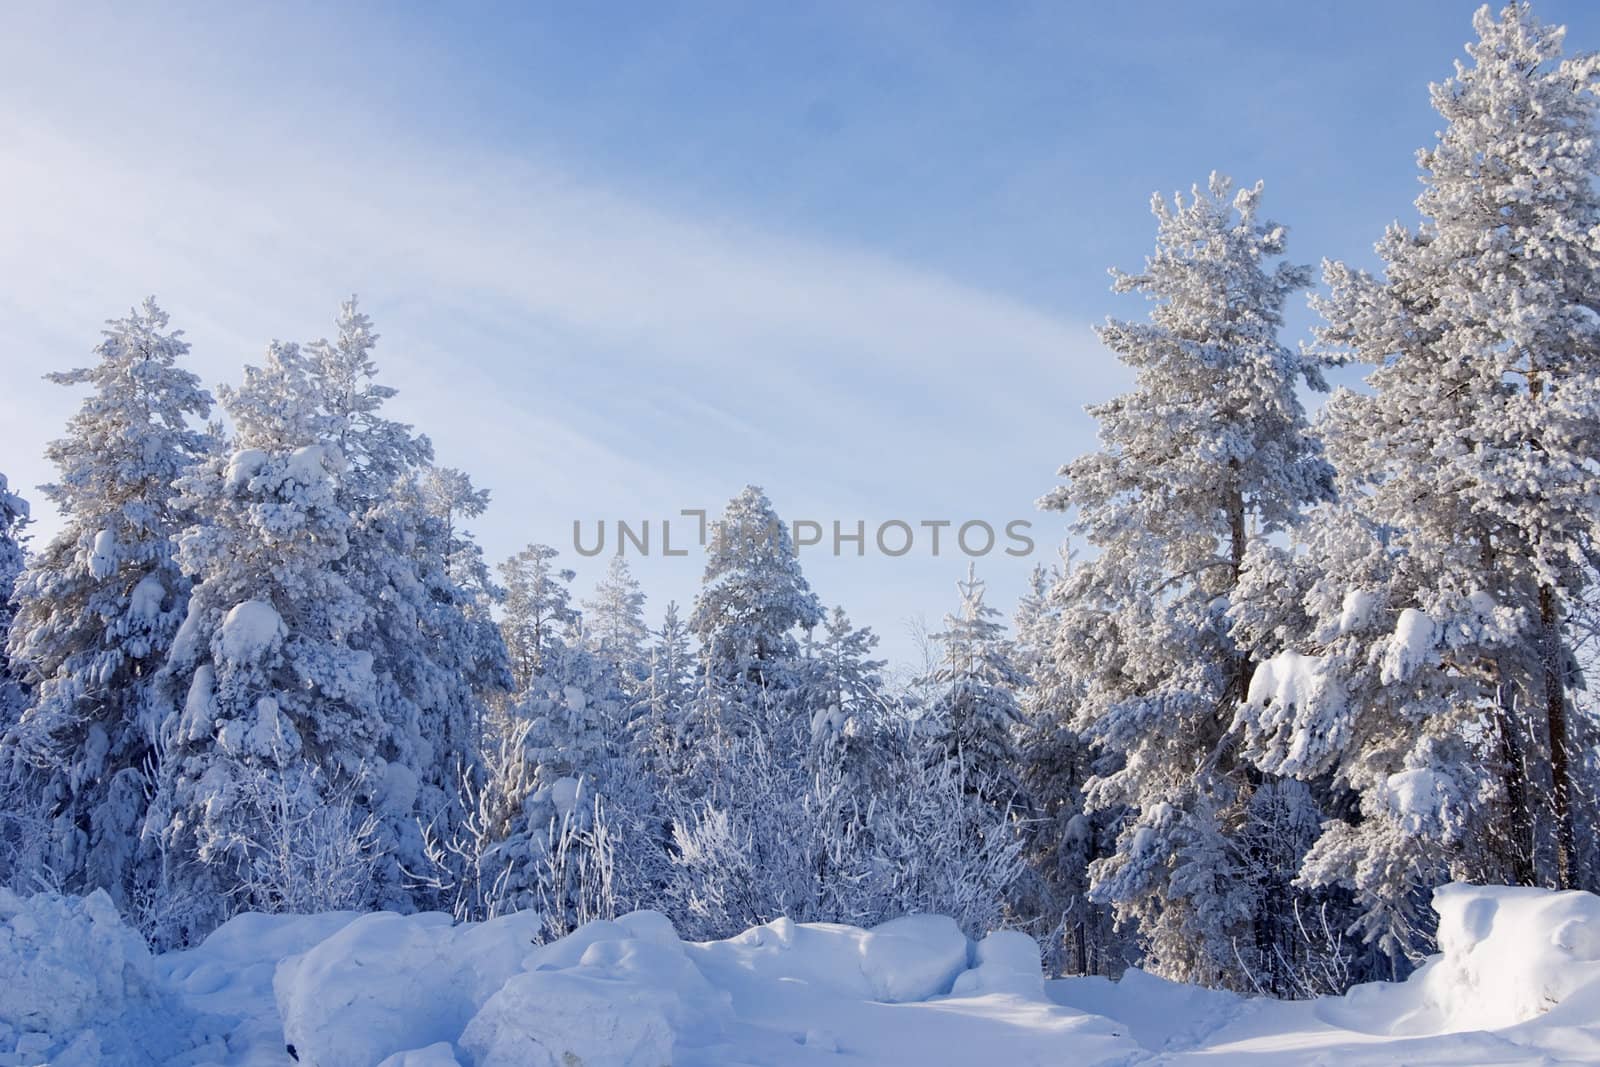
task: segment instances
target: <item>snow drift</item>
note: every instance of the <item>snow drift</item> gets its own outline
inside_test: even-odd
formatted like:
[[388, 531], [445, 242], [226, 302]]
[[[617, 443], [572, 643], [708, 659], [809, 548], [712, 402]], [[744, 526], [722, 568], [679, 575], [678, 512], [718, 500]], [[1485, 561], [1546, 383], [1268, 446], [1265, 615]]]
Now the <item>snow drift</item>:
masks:
[[0, 893], [0, 1064], [282, 1064], [289, 1049], [305, 1067], [490, 1067], [534, 1065], [801, 1064], [844, 1056], [862, 1063], [1323, 1063], [1535, 1063], [1600, 1061], [1600, 898], [1584, 893], [1454, 885], [1436, 893], [1442, 952], [1405, 983], [1361, 986], [1344, 997], [1297, 1003], [1255, 1000], [1178, 985], [1133, 970], [1118, 983], [1094, 978], [1043, 981], [1036, 948], [1026, 936], [1005, 930], [971, 942], [946, 917], [910, 916], [870, 929], [777, 920], [721, 942], [684, 942], [661, 914], [642, 912], [585, 926], [557, 942], [535, 946], [539, 917], [527, 912], [476, 924], [454, 924], [444, 915], [237, 916], [195, 949], [153, 957], [100, 893], [85, 899]]

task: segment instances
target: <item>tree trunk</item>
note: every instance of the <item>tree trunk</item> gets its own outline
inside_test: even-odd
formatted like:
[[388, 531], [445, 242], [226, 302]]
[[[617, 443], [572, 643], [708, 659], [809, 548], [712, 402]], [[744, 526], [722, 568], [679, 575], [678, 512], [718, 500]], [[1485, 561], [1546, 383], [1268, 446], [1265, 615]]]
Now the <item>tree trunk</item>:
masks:
[[1515, 703], [1515, 687], [1507, 680], [1502, 666], [1497, 662], [1497, 726], [1500, 738], [1500, 757], [1503, 768], [1503, 781], [1507, 794], [1509, 826], [1508, 830], [1510, 867], [1515, 885], [1537, 885], [1534, 863], [1535, 848], [1532, 813], [1528, 800], [1526, 763], [1518, 727]]
[[[1236, 472], [1228, 489], [1226, 504], [1230, 543], [1231, 578], [1229, 585], [1230, 595], [1237, 586], [1242, 576], [1242, 567], [1247, 546], [1246, 512], [1241, 490], [1238, 485], [1238, 477]], [[1233, 685], [1235, 692], [1230, 694], [1235, 702], [1242, 702], [1246, 698], [1253, 666], [1245, 655], [1235, 657]], [[1237, 471], [1238, 463], [1236, 459], [1229, 462]]]
[[1539, 593], [1543, 669], [1547, 708], [1547, 721], [1552, 779], [1552, 805], [1556, 823], [1557, 881], [1558, 888], [1571, 888], [1574, 882], [1572, 866], [1575, 854], [1575, 829], [1572, 815], [1565, 689], [1565, 657], [1557, 618], [1554, 592], [1544, 585]]
[[[1493, 662], [1496, 684], [1497, 726], [1500, 739], [1500, 756], [1508, 806], [1509, 859], [1512, 877], [1517, 885], [1537, 885], [1535, 825], [1529, 798], [1527, 761], [1519, 730], [1516, 690], [1503, 656], [1497, 656]], [[1487, 532], [1479, 531], [1480, 565], [1486, 575], [1493, 575], [1499, 585], [1493, 542]]]

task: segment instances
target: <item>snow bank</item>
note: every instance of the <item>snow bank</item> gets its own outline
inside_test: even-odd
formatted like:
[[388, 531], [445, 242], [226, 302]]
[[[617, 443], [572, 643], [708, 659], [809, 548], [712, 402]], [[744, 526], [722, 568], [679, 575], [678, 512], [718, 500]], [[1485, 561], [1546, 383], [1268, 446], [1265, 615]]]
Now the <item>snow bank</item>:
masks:
[[1118, 981], [1100, 977], [1080, 977], [1055, 980], [1048, 984], [1048, 995], [1053, 1002], [1116, 1021], [1142, 1048], [1155, 1053], [1171, 1048], [1193, 1048], [1240, 1011], [1244, 999], [1233, 993], [1169, 981], [1136, 968], [1129, 968]]
[[236, 916], [198, 947], [153, 959], [101, 893], [83, 900], [43, 894], [26, 900], [0, 890], [0, 1064], [83, 1066], [91, 1064], [354, 1067], [566, 1067], [571, 1064], [647, 1067], [757, 1063], [782, 1067], [841, 1058], [863, 1064], [1073, 1063], [1087, 1065], [1166, 1064], [1532, 1064], [1600, 1062], [1600, 897], [1529, 889], [1449, 886], [1436, 893], [1441, 953], [1404, 983], [1365, 985], [1340, 998], [1282, 1003], [1185, 986], [1130, 969], [1120, 981], [1086, 978], [1042, 982], [1036, 946], [1024, 934], [1001, 931], [970, 943], [949, 919], [913, 915], [870, 929], [777, 920], [721, 942], [683, 943], [665, 917], [647, 911], [591, 924], [548, 946], [532, 943], [543, 926], [534, 912], [460, 925], [441, 915]]
[[1316, 1012], [1323, 1021], [1354, 1031], [1391, 1037], [1437, 1037], [1483, 1031], [1517, 1034], [1519, 1043], [1535, 1043], [1541, 1034], [1567, 1027], [1584, 1028], [1588, 1055], [1577, 1058], [1584, 1062], [1600, 1062], [1600, 898], [1586, 892], [1556, 892], [1535, 888], [1452, 884], [1434, 891], [1434, 908], [1439, 917], [1438, 940], [1441, 951], [1399, 986], [1377, 983], [1355, 988], [1344, 997], [1325, 1000]]
[[[286, 1041], [306, 1067], [395, 1067], [457, 1062], [475, 1067], [585, 1063], [649, 1066], [676, 1062], [675, 1047], [717, 1047], [736, 1023], [735, 1001], [761, 1002], [763, 989], [803, 989], [823, 999], [891, 1004], [925, 1002], [957, 990], [964, 996], [1004, 992], [1043, 1000], [1037, 948], [1024, 934], [996, 933], [974, 947], [949, 917], [907, 916], [868, 930], [833, 924], [797, 924], [782, 918], [723, 942], [685, 944], [661, 915], [642, 911], [612, 922], [593, 922], [551, 945], [532, 945], [541, 923], [528, 911], [478, 924], [454, 925], [443, 915], [402, 916], [386, 913], [361, 916], [279, 966], [273, 984]], [[837, 1043], [827, 1031], [813, 1026], [809, 1032], [812, 1050]]]
[[537, 913], [525, 912], [480, 923], [456, 926], [443, 913], [405, 916], [381, 912], [360, 916], [305, 952], [285, 959], [278, 967], [272, 985], [283, 1024], [285, 1042], [295, 1047], [301, 1064], [311, 1067], [373, 1067], [392, 1055], [458, 1039], [478, 1008], [522, 968], [542, 923]]
[[1475, 1030], [1500, 1030], [1533, 1021], [1554, 1012], [1590, 1024], [1600, 1023], [1600, 897], [1580, 891], [1557, 892], [1525, 887], [1487, 887], [1453, 884], [1434, 891], [1434, 910], [1439, 914], [1439, 956], [1429, 961], [1405, 984], [1416, 993], [1416, 1004], [1397, 1020], [1392, 1032], [1448, 1033]]
[[800, 982], [844, 996], [888, 1003], [916, 1001], [949, 992], [956, 976], [968, 967], [969, 943], [953, 920], [943, 916], [915, 915], [893, 920], [868, 930], [838, 924], [822, 923], [797, 924], [784, 917], [722, 942], [712, 942], [696, 948], [714, 965], [733, 966], [759, 980]]
[[0, 888], [0, 1052], [11, 1054], [0, 1062], [75, 1067], [104, 1063], [158, 1063], [188, 1044], [190, 1027], [173, 1025], [176, 1012], [159, 987], [154, 961], [143, 939], [123, 923], [108, 895], [98, 890], [84, 899], [42, 892], [26, 898]]

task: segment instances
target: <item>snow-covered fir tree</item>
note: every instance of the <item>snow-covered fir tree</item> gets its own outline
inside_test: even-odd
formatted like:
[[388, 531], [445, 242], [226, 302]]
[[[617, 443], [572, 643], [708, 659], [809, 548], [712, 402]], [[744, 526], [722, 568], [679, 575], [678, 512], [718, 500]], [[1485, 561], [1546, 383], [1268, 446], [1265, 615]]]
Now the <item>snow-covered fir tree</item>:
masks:
[[378, 705], [372, 653], [351, 643], [371, 621], [372, 608], [338, 565], [350, 551], [354, 520], [339, 500], [338, 483], [346, 464], [308, 382], [312, 367], [297, 345], [274, 342], [261, 367], [246, 367], [241, 386], [221, 391], [222, 405], [234, 424], [234, 440], [178, 482], [179, 504], [196, 517], [180, 538], [178, 560], [197, 585], [162, 678], [167, 710], [160, 732], [163, 755], [160, 781], [146, 830], [165, 848], [166, 895], [184, 904], [157, 935], [170, 941], [192, 940], [239, 906], [273, 909], [276, 900], [236, 899], [256, 860], [257, 794], [283, 792], [296, 813], [322, 804], [352, 779], [367, 787], [389, 734]]
[[1056, 663], [1051, 649], [1060, 627], [1061, 606], [1058, 595], [1072, 562], [1064, 552], [1060, 568], [1035, 567], [1015, 614], [1015, 666], [1028, 679], [1017, 695], [1024, 721], [1018, 733], [1019, 776], [1028, 803], [1026, 829], [1030, 877], [1019, 882], [1017, 911], [1033, 920], [1045, 951], [1047, 966], [1071, 974], [1119, 973], [1125, 958], [1107, 906], [1089, 899], [1090, 863], [1113, 849], [1116, 812], [1087, 812], [1083, 790], [1095, 763], [1087, 740], [1074, 725], [1078, 701]]
[[691, 711], [698, 663], [692, 647], [691, 635], [674, 602], [669, 602], [650, 651], [650, 668], [645, 691], [643, 712], [635, 721], [635, 744], [647, 769], [656, 776], [663, 788], [673, 790], [687, 771], [690, 729], [687, 718]]
[[575, 571], [556, 567], [552, 562], [559, 554], [554, 548], [540, 544], [532, 544], [499, 565], [499, 571], [505, 590], [501, 628], [510, 657], [515, 689], [519, 693], [525, 691], [541, 669], [548, 650], [579, 621], [579, 613], [571, 604], [570, 584], [575, 577]]
[[450, 587], [435, 589], [432, 597], [447, 610], [446, 622], [452, 632], [444, 637], [455, 644], [455, 671], [472, 695], [472, 750], [479, 753], [485, 744], [485, 716], [513, 685], [509, 655], [492, 611], [503, 598], [505, 592], [495, 584], [481, 548], [463, 523], [482, 515], [489, 504], [489, 491], [476, 489], [468, 475], [456, 469], [430, 466], [422, 473], [418, 486], [424, 509], [438, 525], [439, 550], [444, 554], [444, 572]]
[[[451, 817], [476, 753], [484, 690], [507, 685], [505, 653], [472, 592], [458, 585], [450, 572], [462, 546], [427, 483], [428, 441], [380, 414], [393, 389], [376, 384], [371, 325], [352, 300], [341, 309], [337, 340], [299, 347], [275, 342], [261, 368], [247, 368], [241, 388], [223, 392], [236, 437], [180, 484], [182, 503], [196, 518], [181, 538], [180, 559], [199, 583], [166, 673], [165, 763], [149, 833], [164, 843], [173, 888], [215, 901], [273, 909], [283, 901], [264, 898], [256, 797], [264, 792], [290, 820], [343, 795], [355, 826], [371, 825], [369, 903], [410, 907], [403, 869], [422, 865], [425, 849], [419, 824]], [[204, 909], [165, 936], [188, 938], [222, 916]]]
[[[635, 827], [635, 814], [649, 808], [649, 782], [636, 774], [627, 757], [627, 719], [631, 704], [610, 661], [578, 641], [568, 643], [557, 636], [544, 649], [542, 665], [510, 717], [527, 771], [520, 776], [505, 836], [485, 862], [485, 871], [508, 907], [535, 907], [544, 911], [549, 935], [558, 937], [586, 918], [610, 917], [616, 894], [613, 879], [617, 841], [606, 813], [615, 806], [631, 832]], [[628, 841], [628, 845], [659, 850], [659, 840]]]
[[811, 678], [812, 730], [814, 742], [825, 736], [837, 736], [847, 732], [852, 720], [865, 720], [876, 714], [884, 699], [882, 673], [886, 661], [871, 658], [880, 640], [870, 627], [855, 627], [842, 607], [835, 606], [827, 615], [819, 630], [809, 634], [805, 646]]
[[934, 676], [941, 689], [929, 713], [947, 757], [958, 762], [970, 783], [985, 801], [1004, 809], [1021, 803], [1016, 733], [1023, 721], [1016, 694], [1026, 685], [1026, 678], [1014, 664], [1012, 646], [998, 610], [985, 603], [985, 587], [971, 564], [966, 578], [957, 583], [960, 600], [958, 611], [945, 617], [945, 629], [935, 636], [943, 656]]
[[33, 688], [32, 703], [5, 741], [38, 773], [30, 799], [49, 821], [49, 866], [64, 886], [82, 891], [101, 886], [123, 903], [149, 872], [136, 864], [149, 780], [156, 717], [152, 686], [186, 610], [190, 586], [186, 571], [174, 558], [175, 536], [186, 520], [186, 507], [171, 500], [173, 486], [210, 446], [199, 424], [210, 413], [211, 397], [180, 363], [189, 347], [152, 299], [126, 317], [109, 323], [92, 366], [47, 376], [54, 383], [91, 389], [61, 438], [46, 449], [58, 479], [41, 489], [62, 517], [62, 529], [31, 560], [14, 587], [16, 614], [10, 629], [9, 654]]
[[645, 596], [623, 557], [619, 555], [612, 557], [605, 575], [595, 588], [593, 598], [583, 603], [583, 621], [585, 634], [597, 654], [610, 663], [630, 697], [639, 694], [649, 671], [649, 655], [646, 648], [651, 634], [644, 618]]
[[1378, 245], [1382, 278], [1332, 263], [1318, 341], [1327, 351], [1373, 365], [1365, 392], [1341, 391], [1328, 403], [1324, 432], [1341, 479], [1345, 504], [1320, 510], [1296, 555], [1263, 551], [1251, 566], [1263, 606], [1240, 617], [1240, 633], [1266, 650], [1292, 649], [1264, 668], [1242, 716], [1258, 766], [1308, 778], [1329, 773], [1359, 795], [1359, 811], [1328, 825], [1304, 866], [1307, 881], [1348, 885], [1359, 893], [1364, 932], [1394, 954], [1428, 949], [1427, 890], [1450, 877], [1570, 885], [1593, 876], [1575, 869], [1572, 635], [1567, 623], [1591, 579], [1599, 518], [1594, 471], [1600, 456], [1600, 202], [1595, 124], [1600, 57], [1562, 58], [1562, 30], [1541, 25], [1525, 4], [1512, 4], [1496, 18], [1484, 7], [1473, 19], [1479, 37], [1452, 77], [1432, 87], [1432, 101], [1446, 123], [1435, 146], [1418, 154], [1423, 176], [1417, 229], [1391, 228]]
[[1214, 175], [1208, 186], [1170, 204], [1156, 196], [1157, 246], [1141, 274], [1114, 273], [1116, 291], [1141, 293], [1155, 303], [1148, 322], [1109, 321], [1099, 332], [1106, 345], [1136, 373], [1134, 391], [1088, 410], [1099, 423], [1102, 448], [1061, 468], [1066, 485], [1042, 499], [1045, 507], [1073, 511], [1072, 529], [1099, 554], [1072, 569], [1062, 582], [1054, 667], [1078, 706], [1077, 724], [1102, 756], [1085, 792], [1090, 809], [1126, 812], [1113, 854], [1094, 861], [1092, 894], [1139, 930], [1150, 967], [1169, 977], [1249, 989], [1235, 945], [1254, 945], [1249, 887], [1235, 880], [1236, 831], [1254, 786], [1253, 771], [1235, 759], [1228, 725], [1250, 677], [1250, 662], [1228, 635], [1227, 610], [1250, 542], [1283, 529], [1303, 507], [1329, 496], [1332, 474], [1306, 429], [1296, 383], [1322, 384], [1317, 371], [1278, 340], [1285, 299], [1308, 284], [1309, 270], [1280, 261], [1286, 230], [1259, 217], [1261, 185], [1235, 191], [1229, 179]]
[[804, 803], [814, 838], [814, 870], [819, 889], [819, 914], [848, 915], [853, 894], [844, 873], [861, 860], [857, 853], [865, 848], [878, 791], [883, 785], [880, 719], [885, 715], [887, 699], [882, 674], [884, 661], [871, 658], [879, 640], [869, 627], [855, 627], [842, 607], [835, 606], [821, 627], [809, 634], [805, 645], [812, 712], [807, 766], [810, 775]]
[[890, 701], [882, 673], [887, 663], [872, 657], [880, 639], [869, 627], [855, 627], [842, 607], [833, 607], [820, 629], [807, 635], [806, 651], [812, 712], [810, 757], [814, 768], [836, 776], [851, 818], [858, 818], [869, 802], [874, 784], [877, 723]]
[[[21, 665], [13, 666], [7, 647], [7, 638], [11, 631], [15, 612], [12, 603], [12, 596], [17, 579], [23, 571], [26, 562], [24, 530], [29, 521], [30, 511], [27, 502], [20, 496], [10, 491], [6, 476], [0, 472], [0, 738], [19, 721], [26, 705], [28, 694], [23, 681]], [[0, 769], [0, 782], [5, 778], [5, 771]]]
[[689, 629], [700, 640], [704, 677], [716, 691], [706, 694], [726, 729], [736, 732], [760, 717], [791, 721], [805, 713], [799, 633], [822, 622], [822, 607], [803, 576], [788, 530], [761, 489], [751, 484], [731, 500], [713, 530], [701, 587], [689, 619]]
[[526, 742], [536, 787], [563, 777], [588, 777], [592, 789], [606, 791], [616, 767], [628, 725], [630, 702], [623, 690], [617, 672], [608, 659], [578, 643], [567, 643], [558, 638], [547, 648], [543, 669], [537, 674], [518, 705], [515, 716], [532, 724]]
[[395, 389], [378, 383], [373, 353], [378, 337], [352, 297], [339, 310], [336, 338], [307, 345], [308, 383], [331, 445], [345, 458], [346, 468], [336, 483], [336, 498], [352, 519], [349, 552], [333, 564], [370, 608], [363, 629], [349, 637], [351, 646], [371, 653], [377, 710], [390, 729], [379, 754], [384, 763], [368, 771], [384, 778], [367, 792], [382, 799], [379, 841], [390, 856], [380, 886], [391, 906], [404, 906], [400, 869], [422, 861], [418, 817], [429, 823], [452, 812], [460, 786], [456, 776], [475, 758], [485, 697], [505, 687], [503, 645], [481, 616], [475, 594], [458, 586], [451, 567], [471, 560], [456, 517], [481, 510], [486, 500], [456, 471], [447, 508], [440, 515], [439, 476], [431, 475], [432, 446], [426, 437], [382, 414]]

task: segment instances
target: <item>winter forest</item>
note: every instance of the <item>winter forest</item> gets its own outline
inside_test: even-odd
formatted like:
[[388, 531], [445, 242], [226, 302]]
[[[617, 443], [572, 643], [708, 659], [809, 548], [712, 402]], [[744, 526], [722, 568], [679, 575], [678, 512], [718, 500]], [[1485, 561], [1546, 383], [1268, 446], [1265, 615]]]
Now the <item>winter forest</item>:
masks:
[[[878, 637], [803, 575], [777, 485], [741, 489], [715, 524], [694, 602], [660, 604], [636, 581], [620, 548], [593, 589], [579, 589], [557, 548], [534, 543], [503, 562], [484, 558], [471, 526], [493, 503], [469, 473], [438, 464], [426, 432], [384, 412], [403, 382], [384, 375], [379, 329], [352, 298], [337, 307], [325, 339], [272, 342], [227, 384], [199, 380], [182, 331], [152, 298], [107, 323], [90, 359], [48, 375], [82, 404], [47, 450], [53, 484], [0, 487], [0, 878], [16, 895], [103, 893], [156, 950], [190, 949], [241, 913], [444, 912], [461, 924], [520, 914], [539, 945], [643, 908], [662, 914], [685, 940], [716, 941], [780, 919], [869, 927], [915, 913], [950, 916], [968, 939], [1011, 928], [1036, 941], [1047, 976], [1144, 974], [1249, 996], [1302, 1000], [1405, 977], [1440, 947], [1433, 891], [1449, 882], [1599, 891], [1600, 710], [1587, 683], [1600, 655], [1600, 57], [1564, 53], [1563, 33], [1519, 5], [1477, 13], [1468, 58], [1430, 89], [1440, 133], [1417, 157], [1422, 191], [1377, 240], [1380, 273], [1324, 262], [1290, 240], [1300, 206], [1216, 173], [1183, 195], [1153, 198], [1154, 250], [1113, 288], [1148, 298], [1148, 316], [1100, 326], [1104, 351], [1133, 370], [1133, 390], [1090, 409], [1101, 445], [1085, 456], [994, 456], [1038, 469], [1039, 508], [1063, 515], [1072, 536], [1018, 604], [995, 604], [978, 568], [950, 575], [954, 590], [927, 671], [895, 679], [877, 652]], [[54, 505], [63, 526], [47, 540], [30, 537], [29, 496]], [[1289, 336], [1284, 312], [1309, 300], [1318, 321], [1308, 338]], [[1330, 392], [1327, 372], [1344, 366], [1361, 376]]]

